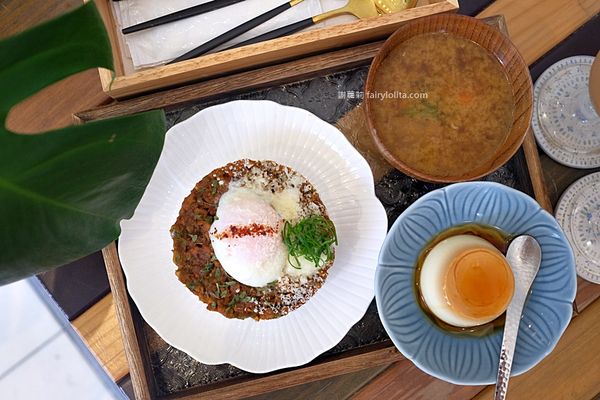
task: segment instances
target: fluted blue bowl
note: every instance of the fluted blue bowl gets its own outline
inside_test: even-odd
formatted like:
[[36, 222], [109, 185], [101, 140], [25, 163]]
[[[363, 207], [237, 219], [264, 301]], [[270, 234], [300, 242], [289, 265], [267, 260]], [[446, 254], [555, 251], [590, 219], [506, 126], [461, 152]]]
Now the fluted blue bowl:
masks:
[[500, 184], [489, 182], [472, 182], [455, 184], [429, 193], [415, 202], [399, 217], [390, 230], [381, 250], [375, 278], [375, 290], [378, 310], [385, 328], [396, 347], [426, 373], [452, 383], [468, 385], [491, 384], [495, 382], [502, 336], [502, 332], [498, 331], [479, 337], [445, 331], [437, 326], [418, 305], [415, 287], [415, 267], [419, 253], [437, 234], [451, 227], [467, 223], [476, 223], [494, 226], [512, 235], [528, 234], [536, 238], [542, 248], [542, 262], [524, 309], [520, 326], [513, 365], [513, 375], [521, 374], [534, 366], [552, 351], [571, 319], [572, 307], [576, 292], [576, 277], [573, 253], [561, 229], [555, 219], [538, 205], [536, 201], [523, 193]]

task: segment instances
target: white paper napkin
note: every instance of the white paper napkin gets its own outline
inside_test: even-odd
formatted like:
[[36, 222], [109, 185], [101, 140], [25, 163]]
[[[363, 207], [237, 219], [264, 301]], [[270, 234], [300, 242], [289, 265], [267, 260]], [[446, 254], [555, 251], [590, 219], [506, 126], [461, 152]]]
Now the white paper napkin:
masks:
[[[285, 0], [248, 0], [204, 14], [134, 33], [124, 35], [135, 69], [161, 64], [174, 58], [229, 30], [234, 27], [280, 5], [285, 3]], [[120, 29], [189, 7], [207, 2], [209, 0], [124, 0], [113, 3], [116, 17]], [[284, 12], [278, 16], [228, 43], [224, 48], [269, 31], [321, 13], [323, 9], [320, 0], [307, 0]], [[346, 1], [340, 0], [328, 0], [331, 3], [344, 5]]]

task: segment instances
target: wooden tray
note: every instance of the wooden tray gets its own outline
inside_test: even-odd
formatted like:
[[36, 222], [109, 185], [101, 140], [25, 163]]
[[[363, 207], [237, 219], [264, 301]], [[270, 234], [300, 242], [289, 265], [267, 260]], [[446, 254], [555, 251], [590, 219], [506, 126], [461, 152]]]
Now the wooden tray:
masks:
[[[78, 120], [83, 123], [96, 119], [128, 114], [164, 107], [172, 124], [212, 104], [242, 98], [276, 98], [284, 93], [301, 93], [296, 98], [299, 104], [319, 114], [328, 110], [320, 101], [335, 101], [335, 91], [360, 90], [370, 62], [383, 42], [376, 42], [238, 74], [117, 103], [77, 114]], [[261, 375], [243, 374], [174, 392], [166, 393], [169, 398], [238, 398], [272, 391], [393, 362], [402, 358], [386, 337], [380, 337], [370, 343], [346, 348], [333, 354], [325, 354], [305, 366]], [[129, 364], [134, 390], [138, 398], [160, 398], [166, 396], [156, 381], [165, 377], [156, 376], [149, 348], [160, 348], [160, 339], [141, 319], [134, 304], [128, 296], [115, 245], [112, 244], [103, 250]], [[535, 141], [530, 131], [523, 147], [511, 161], [490, 179], [499, 180], [535, 196], [544, 208], [550, 209], [551, 205], [545, 190]], [[422, 194], [439, 187], [439, 185], [426, 184], [394, 172], [378, 183], [384, 186], [402, 179], [403, 184], [413, 185], [415, 189], [404, 201], [409, 204]], [[502, 17], [493, 17], [486, 21], [505, 31]], [[403, 210], [388, 203], [386, 209], [392, 219]], [[311, 85], [317, 85], [318, 98], [304, 95]], [[372, 309], [359, 324], [374, 324]], [[334, 123], [338, 114], [320, 116]], [[356, 99], [346, 104], [348, 111], [360, 101]], [[318, 86], [326, 82], [329, 92]]]
[[419, 0], [415, 8], [392, 14], [301, 32], [290, 36], [239, 48], [207, 55], [171, 65], [158, 66], [135, 71], [122, 34], [118, 31], [112, 9], [112, 0], [96, 0], [97, 6], [105, 22], [113, 48], [116, 72], [114, 80], [111, 71], [100, 68], [100, 76], [103, 89], [112, 98], [121, 98], [159, 89], [165, 88], [242, 70], [293, 59], [334, 49], [372, 41], [386, 37], [398, 28], [400, 24], [406, 21], [432, 14], [456, 11], [459, 6], [458, 0]]

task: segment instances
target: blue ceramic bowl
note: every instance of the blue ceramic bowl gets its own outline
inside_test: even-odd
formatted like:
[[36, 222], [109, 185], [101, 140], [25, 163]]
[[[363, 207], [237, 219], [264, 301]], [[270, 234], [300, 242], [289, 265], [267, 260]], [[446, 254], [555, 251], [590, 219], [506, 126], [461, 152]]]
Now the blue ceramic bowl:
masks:
[[552, 351], [571, 319], [573, 302], [576, 292], [576, 277], [573, 253], [558, 223], [530, 197], [514, 189], [493, 182], [472, 182], [456, 184], [428, 193], [409, 207], [392, 226], [380, 253], [375, 279], [375, 290], [378, 310], [387, 333], [400, 351], [426, 373], [452, 383], [470, 385], [491, 384], [495, 382], [502, 336], [501, 330], [482, 337], [477, 337], [448, 332], [438, 327], [423, 311], [418, 303], [414, 282], [417, 257], [429, 241], [439, 233], [451, 227], [467, 223], [477, 223], [495, 226], [512, 235], [528, 234], [536, 238], [542, 248], [542, 263], [525, 306], [520, 326], [513, 365], [513, 374], [521, 374], [534, 366]]

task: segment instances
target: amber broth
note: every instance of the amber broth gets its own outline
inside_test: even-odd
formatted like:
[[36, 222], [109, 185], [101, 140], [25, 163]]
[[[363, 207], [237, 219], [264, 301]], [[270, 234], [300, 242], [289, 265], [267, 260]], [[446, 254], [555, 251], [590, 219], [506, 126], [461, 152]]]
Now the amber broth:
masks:
[[[512, 87], [499, 61], [483, 47], [471, 41], [449, 33], [430, 33], [414, 37], [394, 48], [381, 63], [373, 87], [374, 95], [382, 96], [373, 100], [373, 121], [381, 141], [394, 157], [416, 171], [440, 178], [462, 176], [491, 162], [512, 128], [514, 108]], [[426, 94], [428, 98], [414, 98], [422, 93]], [[405, 98], [396, 93], [414, 97]]]
[[492, 322], [474, 327], [464, 328], [457, 327], [450, 325], [436, 317], [429, 309], [425, 303], [419, 286], [421, 269], [425, 259], [433, 247], [442, 241], [450, 237], [458, 235], [467, 234], [478, 236], [488, 241], [504, 254], [505, 254], [513, 237], [498, 228], [490, 226], [470, 223], [453, 227], [440, 233], [431, 241], [426, 246], [421, 252], [417, 260], [414, 283], [416, 296], [419, 305], [428, 317], [440, 328], [446, 331], [459, 334], [464, 334], [476, 336], [483, 336], [491, 333], [498, 329], [502, 329], [505, 321], [505, 314], [503, 314]]

